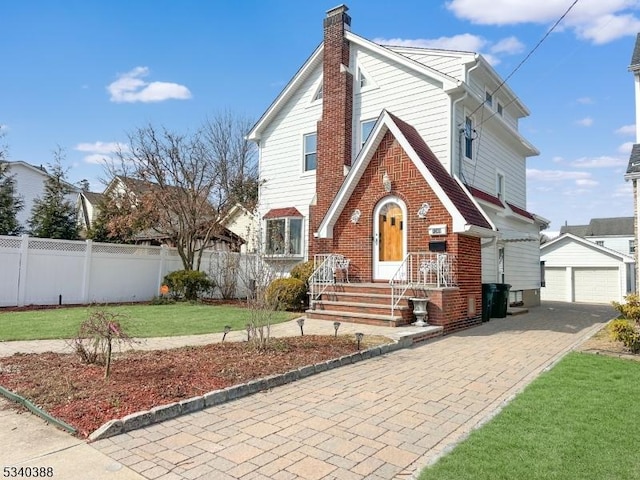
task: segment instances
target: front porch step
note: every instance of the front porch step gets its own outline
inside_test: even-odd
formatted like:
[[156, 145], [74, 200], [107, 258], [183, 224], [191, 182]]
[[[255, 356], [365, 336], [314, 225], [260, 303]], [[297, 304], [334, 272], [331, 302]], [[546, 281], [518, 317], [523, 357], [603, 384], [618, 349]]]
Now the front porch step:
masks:
[[398, 315], [367, 314], [333, 310], [307, 310], [306, 313], [307, 318], [324, 320], [333, 322], [337, 321], [342, 322], [364, 324], [370, 325], [395, 327], [409, 324], [405, 321], [402, 316]]
[[348, 290], [350, 291], [328, 291], [323, 293], [323, 300], [338, 302], [352, 303], [356, 303], [360, 302], [369, 304], [384, 305], [390, 310], [390, 288], [388, 293], [364, 293]]
[[[355, 313], [382, 315], [382, 316], [391, 314], [390, 298], [388, 295], [385, 303], [365, 303], [340, 301], [324, 300], [324, 299], [313, 302], [313, 311], [335, 311]], [[402, 316], [403, 311], [409, 310], [408, 305], [395, 307], [394, 311], [399, 315]]]

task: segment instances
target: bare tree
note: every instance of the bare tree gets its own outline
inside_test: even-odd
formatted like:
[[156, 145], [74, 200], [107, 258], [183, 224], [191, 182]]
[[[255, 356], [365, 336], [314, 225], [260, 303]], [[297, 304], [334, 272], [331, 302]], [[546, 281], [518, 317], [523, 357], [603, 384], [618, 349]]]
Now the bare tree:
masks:
[[203, 251], [221, 230], [220, 220], [228, 208], [237, 202], [253, 207], [257, 198], [257, 168], [255, 149], [245, 138], [252, 122], [226, 111], [207, 120], [204, 126], [191, 134], [182, 134], [148, 125], [130, 133], [128, 145], [117, 153], [118, 164], [106, 165], [110, 181], [117, 175], [135, 184], [127, 193], [105, 201], [113, 203], [105, 222], [107, 236], [115, 238], [130, 237], [144, 230], [152, 231], [175, 244], [185, 269], [200, 269]]
[[249, 141], [245, 138], [253, 123], [249, 118], [238, 116], [229, 111], [225, 110], [206, 120], [203, 130], [205, 140], [219, 178], [216, 194], [221, 205], [226, 208], [239, 203], [249, 210], [253, 210], [257, 202], [258, 188], [258, 180], [257, 155], [255, 143]]

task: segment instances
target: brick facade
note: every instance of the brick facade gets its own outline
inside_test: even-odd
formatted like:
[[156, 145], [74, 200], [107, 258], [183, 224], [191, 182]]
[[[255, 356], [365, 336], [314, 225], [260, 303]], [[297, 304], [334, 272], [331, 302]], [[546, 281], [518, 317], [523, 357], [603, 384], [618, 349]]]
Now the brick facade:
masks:
[[[458, 287], [430, 291], [429, 323], [445, 326], [445, 332], [465, 328], [480, 321], [482, 296], [481, 285], [481, 252], [480, 239], [452, 233], [452, 220], [450, 214], [391, 133], [387, 132], [374, 154], [356, 188], [335, 225], [333, 239], [327, 239], [328, 252], [339, 253], [351, 259], [350, 276], [354, 281], [372, 282], [373, 251], [374, 209], [381, 200], [390, 195], [400, 198], [406, 205], [408, 215], [404, 220], [407, 233], [408, 252], [427, 252], [429, 247], [428, 225], [446, 224], [448, 235], [436, 238], [447, 241], [447, 253], [457, 256], [457, 263], [455, 267]], [[417, 212], [424, 201], [430, 204], [430, 209], [426, 219], [419, 218]], [[385, 192], [382, 181], [385, 170], [392, 181], [392, 189], [390, 193]], [[362, 214], [357, 224], [350, 222], [351, 213], [358, 208]], [[469, 310], [470, 302], [475, 308], [475, 312]]]
[[353, 75], [348, 71], [350, 50], [349, 44], [344, 37], [345, 29], [349, 28], [350, 18], [346, 13], [346, 6], [341, 6], [330, 11], [324, 21], [323, 72], [323, 92], [322, 119], [318, 122], [317, 136], [316, 203], [310, 207], [309, 252], [310, 259], [317, 253], [326, 252], [329, 245], [327, 241], [315, 239], [313, 235], [331, 204], [344, 180], [344, 167], [351, 165], [353, 103]]

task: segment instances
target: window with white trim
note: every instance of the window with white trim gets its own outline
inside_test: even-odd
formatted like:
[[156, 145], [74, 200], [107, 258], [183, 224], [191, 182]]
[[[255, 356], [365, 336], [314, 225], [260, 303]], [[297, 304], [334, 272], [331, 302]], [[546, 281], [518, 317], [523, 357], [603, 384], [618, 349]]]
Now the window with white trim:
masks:
[[305, 172], [310, 171], [316, 170], [317, 152], [317, 134], [315, 133], [303, 135], [303, 167]]
[[358, 82], [361, 89], [367, 86], [369, 82], [365, 74], [364, 73], [361, 68], [358, 68], [357, 77]]
[[493, 97], [492, 93], [488, 90], [485, 90], [485, 103], [487, 107], [492, 108], [493, 108]]
[[604, 246], [604, 241], [599, 240], [595, 242], [596, 244], [596, 245], [600, 246]]
[[361, 122], [360, 136], [361, 142], [360, 146], [362, 149], [362, 147], [368, 138], [376, 122], [376, 118], [372, 120], [368, 120], [364, 121]]
[[266, 228], [265, 253], [275, 255], [302, 256], [302, 218], [284, 217], [286, 218], [275, 218], [266, 220]]
[[502, 103], [498, 101], [497, 104], [497, 111], [498, 115], [503, 116], [503, 107]]
[[323, 97], [323, 82], [320, 82], [319, 86], [317, 89], [312, 101], [313, 102], [321, 100]]
[[636, 243], [635, 239], [631, 239], [630, 241], [629, 239], [629, 254], [634, 254], [636, 250]]
[[501, 172], [497, 172], [496, 179], [496, 195], [500, 200], [504, 201], [505, 199], [505, 177], [503, 173]]
[[473, 160], [473, 151], [472, 146], [474, 131], [473, 118], [467, 115], [465, 118], [464, 131], [465, 142], [464, 143], [464, 151], [466, 159]]

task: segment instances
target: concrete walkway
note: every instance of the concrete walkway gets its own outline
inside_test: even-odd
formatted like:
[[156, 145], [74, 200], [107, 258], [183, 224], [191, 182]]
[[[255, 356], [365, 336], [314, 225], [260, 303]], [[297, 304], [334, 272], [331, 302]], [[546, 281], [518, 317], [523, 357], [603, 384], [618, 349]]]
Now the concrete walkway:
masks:
[[[493, 320], [478, 327], [415, 347], [339, 368], [261, 393], [202, 411], [84, 446], [97, 454], [110, 457], [112, 469], [123, 464], [120, 474], [138, 472], [142, 477], [121, 477], [171, 480], [178, 479], [378, 479], [409, 478], [460, 440], [471, 430], [493, 416], [502, 406], [539, 374], [615, 315], [609, 306], [548, 304], [522, 315]], [[6, 416], [0, 416], [0, 452], [11, 452], [11, 442], [7, 444]], [[52, 457], [34, 457], [23, 464], [51, 465]], [[80, 476], [60, 474], [60, 478], [99, 478], [87, 467]], [[312, 333], [312, 328], [334, 329], [331, 324], [324, 323], [314, 328], [309, 321], [304, 333]], [[356, 330], [372, 335], [371, 327], [348, 325]], [[295, 321], [281, 327], [299, 335]], [[104, 463], [94, 467], [102, 475], [107, 468]], [[51, 436], [60, 432], [50, 427]]]

